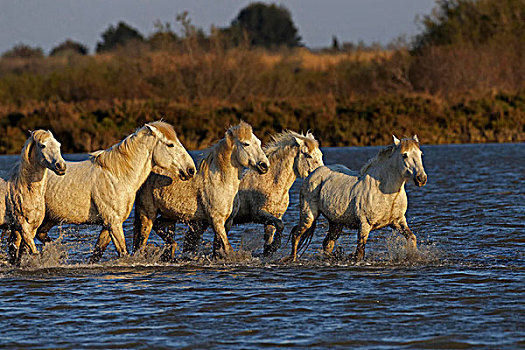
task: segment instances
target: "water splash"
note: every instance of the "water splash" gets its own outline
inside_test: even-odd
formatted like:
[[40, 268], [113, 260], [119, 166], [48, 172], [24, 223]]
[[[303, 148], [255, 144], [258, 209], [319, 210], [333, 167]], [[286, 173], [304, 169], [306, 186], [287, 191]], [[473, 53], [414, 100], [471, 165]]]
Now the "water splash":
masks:
[[57, 239], [44, 245], [40, 253], [37, 255], [24, 254], [21, 258], [20, 263], [20, 268], [28, 270], [59, 267], [67, 263], [68, 257], [68, 250], [71, 248], [69, 244], [63, 243], [63, 236], [61, 235]]

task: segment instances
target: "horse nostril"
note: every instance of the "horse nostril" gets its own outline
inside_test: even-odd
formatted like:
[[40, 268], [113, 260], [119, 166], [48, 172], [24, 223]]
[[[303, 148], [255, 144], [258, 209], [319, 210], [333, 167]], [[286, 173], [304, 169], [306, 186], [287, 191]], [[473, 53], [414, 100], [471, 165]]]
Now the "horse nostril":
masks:
[[57, 163], [56, 166], [57, 169], [60, 170], [64, 170], [66, 169], [66, 165], [63, 163]]
[[268, 171], [268, 164], [264, 162], [260, 162], [259, 165], [259, 166], [261, 169], [266, 171], [267, 169]]
[[187, 169], [188, 174], [191, 176], [195, 175], [195, 168], [191, 167]]

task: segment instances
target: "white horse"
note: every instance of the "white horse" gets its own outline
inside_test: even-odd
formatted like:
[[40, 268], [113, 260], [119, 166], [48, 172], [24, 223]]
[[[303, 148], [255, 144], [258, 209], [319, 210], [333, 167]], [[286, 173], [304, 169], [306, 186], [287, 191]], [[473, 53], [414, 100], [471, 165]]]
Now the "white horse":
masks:
[[358, 229], [358, 239], [355, 258], [358, 262], [364, 257], [365, 247], [370, 231], [387, 226], [394, 228], [406, 237], [408, 251], [417, 251], [416, 237], [409, 228], [406, 220], [407, 200], [404, 184], [412, 178], [417, 187], [425, 185], [427, 178], [422, 161], [422, 154], [417, 136], [399, 141], [394, 135], [394, 144], [383, 149], [363, 167], [358, 174], [340, 165], [319, 168], [306, 179], [300, 190], [300, 222], [292, 231], [292, 250], [290, 258], [295, 261], [297, 257], [297, 251], [307, 239], [312, 238], [318, 216], [322, 213], [329, 220], [329, 231], [323, 243], [324, 252], [330, 255], [343, 227]]
[[269, 161], [260, 147], [261, 141], [252, 133], [252, 126], [242, 121], [240, 124], [227, 130], [225, 137], [210, 149], [207, 155], [201, 162], [196, 176], [191, 181], [184, 183], [153, 172], [138, 193], [135, 207], [134, 252], [145, 246], [152, 227], [168, 244], [168, 251], [173, 258], [175, 243], [173, 238], [164, 232], [164, 228], [176, 222], [188, 222], [191, 230], [187, 233], [183, 249], [187, 252], [196, 250], [207, 227], [211, 225], [215, 233], [214, 248], [214, 255], [226, 255], [233, 251], [226, 234], [225, 223], [233, 209], [234, 199], [238, 191], [243, 168], [248, 167], [255, 169], [260, 173], [267, 173], [269, 166]]
[[[297, 178], [304, 178], [317, 168], [323, 165], [323, 155], [316, 140], [310, 132], [304, 135], [291, 131], [287, 131], [273, 136], [273, 141], [264, 148], [265, 153], [270, 161], [269, 171], [263, 176], [252, 170], [246, 171], [241, 181], [237, 198], [238, 204], [229, 221], [233, 220], [233, 224], [254, 223], [264, 224], [265, 236], [264, 254], [268, 256], [274, 252], [280, 247], [282, 232], [284, 227], [281, 220], [289, 205], [289, 190]], [[226, 227], [231, 226], [228, 221]]]
[[48, 241], [47, 233], [52, 226], [62, 223], [103, 225], [102, 230], [97, 241], [91, 261], [97, 262], [112, 239], [119, 256], [127, 255], [127, 250], [122, 225], [131, 212], [137, 191], [147, 178], [154, 166], [159, 167], [179, 176], [183, 181], [190, 178], [196, 173], [194, 162], [179, 140], [172, 126], [164, 122], [156, 121], [145, 125], [109, 149], [92, 153], [90, 159], [79, 162], [68, 162], [68, 172], [64, 177], [50, 176], [47, 183], [46, 200], [46, 217], [39, 231], [39, 240]]
[[34, 239], [38, 228], [44, 219], [45, 209], [44, 191], [49, 169], [53, 171], [60, 176], [64, 176], [66, 169], [66, 164], [60, 153], [60, 143], [55, 139], [50, 131], [38, 130], [32, 132], [22, 149], [19, 163], [10, 171], [0, 178], [0, 228], [10, 229], [9, 240], [9, 247], [10, 263], [16, 263], [20, 257], [19, 250], [22, 239], [33, 254], [38, 254]]

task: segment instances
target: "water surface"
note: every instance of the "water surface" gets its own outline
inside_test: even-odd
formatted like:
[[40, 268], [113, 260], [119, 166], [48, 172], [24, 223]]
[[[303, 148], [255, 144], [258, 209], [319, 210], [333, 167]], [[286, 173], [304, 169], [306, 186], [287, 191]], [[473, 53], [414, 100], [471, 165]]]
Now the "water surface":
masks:
[[[0, 345], [9, 348], [261, 348], [412, 348], [525, 348], [525, 277], [525, 144], [489, 145], [423, 146], [424, 162], [429, 179], [425, 187], [406, 186], [409, 198], [408, 222], [418, 239], [420, 252], [417, 258], [407, 259], [402, 237], [388, 229], [373, 231], [370, 236], [364, 262], [356, 265], [347, 258], [356, 245], [356, 231], [348, 232], [337, 243], [337, 260], [325, 260], [319, 252], [327, 228], [324, 219], [319, 223], [314, 239], [299, 263], [281, 263], [279, 259], [289, 254], [290, 245], [285, 246], [270, 260], [261, 259], [262, 229], [260, 225], [235, 226], [230, 235], [234, 248], [242, 251], [231, 261], [210, 261], [212, 234], [207, 230], [201, 258], [190, 261], [180, 259], [173, 263], [158, 262], [163, 244], [153, 235], [146, 255], [117, 259], [112, 245], [100, 264], [91, 265], [87, 262], [100, 228], [87, 226], [72, 227], [67, 225], [53, 229], [50, 234], [59, 241], [45, 247], [40, 258], [25, 260], [19, 269], [5, 264], [5, 246], [0, 254]], [[326, 164], [341, 163], [357, 170], [379, 150], [373, 147], [324, 149]], [[298, 219], [298, 181], [292, 189], [290, 207], [284, 218], [286, 235]], [[124, 224], [129, 248], [131, 243], [132, 221], [132, 217]], [[13, 157], [3, 157], [0, 162], [5, 167]], [[177, 231], [179, 239], [186, 229], [179, 224]]]

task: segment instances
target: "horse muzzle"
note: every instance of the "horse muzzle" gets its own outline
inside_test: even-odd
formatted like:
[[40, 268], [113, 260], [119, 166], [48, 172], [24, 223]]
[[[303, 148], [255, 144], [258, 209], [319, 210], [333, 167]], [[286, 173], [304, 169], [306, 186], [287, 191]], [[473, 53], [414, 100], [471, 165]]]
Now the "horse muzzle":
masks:
[[256, 168], [259, 174], [263, 174], [267, 173], [269, 169], [269, 165], [265, 162], [258, 162], [256, 166]]
[[56, 162], [53, 170], [55, 174], [61, 176], [65, 175], [67, 166], [66, 166], [65, 162]]
[[194, 167], [189, 167], [186, 171], [180, 170], [179, 172], [179, 176], [182, 181], [186, 181], [193, 177], [195, 175], [196, 171]]
[[421, 187], [425, 185], [427, 181], [427, 175], [425, 174], [420, 174], [415, 176], [414, 177], [414, 182], [416, 186]]

